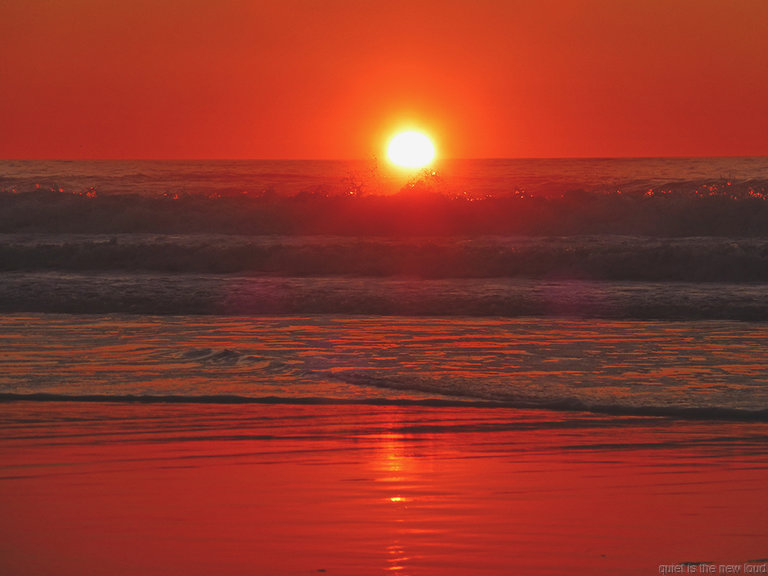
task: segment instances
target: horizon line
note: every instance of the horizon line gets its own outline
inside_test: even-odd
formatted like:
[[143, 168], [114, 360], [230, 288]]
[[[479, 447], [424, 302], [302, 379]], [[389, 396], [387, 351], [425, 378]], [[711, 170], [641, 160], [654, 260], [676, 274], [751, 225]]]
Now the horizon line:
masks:
[[[381, 160], [376, 156], [364, 158], [328, 158], [250, 157], [20, 157], [0, 158], [0, 162], [122, 162], [229, 162], [244, 161], [285, 162], [350, 162], [375, 161]], [[628, 155], [606, 156], [489, 156], [467, 157], [451, 157], [439, 158], [435, 163], [443, 161], [487, 161], [510, 160], [634, 160], [679, 159], [713, 159], [736, 158], [768, 158], [768, 153], [763, 154], [714, 154], [692, 155], [685, 154], [675, 155], [640, 155], [636, 156]]]

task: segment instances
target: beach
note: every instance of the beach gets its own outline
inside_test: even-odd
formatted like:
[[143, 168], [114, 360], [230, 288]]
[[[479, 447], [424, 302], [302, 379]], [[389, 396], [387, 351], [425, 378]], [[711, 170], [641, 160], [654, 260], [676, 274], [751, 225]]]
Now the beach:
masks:
[[[496, 575], [756, 573], [767, 570], [768, 364], [764, 352], [768, 331], [768, 242], [764, 234], [768, 163], [764, 158], [735, 159], [509, 160], [456, 162], [443, 182], [413, 181], [389, 195], [349, 188], [346, 162], [4, 162], [0, 236], [0, 574], [33, 576], [162, 575]], [[733, 181], [719, 177], [733, 168]]]
[[33, 575], [160, 574], [507, 574], [659, 574], [659, 566], [704, 562], [720, 564], [765, 563], [767, 501], [764, 482], [768, 469], [768, 424], [687, 420], [491, 408], [342, 405], [205, 405], [45, 402], [5, 402], [2, 412], [2, 521], [0, 529], [4, 573]]

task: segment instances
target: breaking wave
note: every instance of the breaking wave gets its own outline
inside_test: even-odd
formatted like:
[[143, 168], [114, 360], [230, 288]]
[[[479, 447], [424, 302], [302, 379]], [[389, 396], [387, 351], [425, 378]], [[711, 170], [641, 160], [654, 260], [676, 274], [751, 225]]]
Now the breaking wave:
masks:
[[615, 234], [659, 236], [763, 236], [768, 225], [768, 179], [756, 181], [676, 184], [634, 192], [570, 190], [544, 197], [518, 190], [498, 195], [447, 194], [416, 186], [391, 195], [328, 194], [319, 191], [287, 197], [261, 193], [220, 196], [175, 194], [154, 197], [136, 193], [101, 195], [96, 192], [70, 193], [47, 189], [30, 192], [0, 192], [0, 232], [127, 233], [197, 234], [202, 233], [240, 234], [425, 236], [444, 235], [535, 235]]

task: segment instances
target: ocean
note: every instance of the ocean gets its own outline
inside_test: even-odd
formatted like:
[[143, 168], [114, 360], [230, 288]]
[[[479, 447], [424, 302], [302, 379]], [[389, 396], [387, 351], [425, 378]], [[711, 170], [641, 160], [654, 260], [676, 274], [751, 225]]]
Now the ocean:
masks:
[[[398, 573], [402, 574], [531, 573], [656, 574], [663, 567], [731, 561], [762, 569], [766, 535], [760, 512], [768, 463], [768, 158], [445, 160], [421, 172], [398, 172], [372, 161], [0, 161], [0, 400], [5, 518], [0, 525], [0, 568], [22, 573], [208, 574]], [[147, 555], [125, 558], [119, 540]], [[333, 548], [341, 537], [357, 543], [345, 553]], [[448, 562], [439, 551], [448, 545], [459, 551]], [[40, 531], [52, 539], [40, 546], [34, 535]]]
[[388, 174], [371, 162], [232, 161], [189, 162], [5, 162], [1, 163], [0, 302], [4, 356], [0, 390], [4, 398], [228, 398], [239, 401], [279, 400], [496, 402], [512, 406], [768, 419], [767, 364], [762, 360], [768, 314], [768, 158], [720, 158], [712, 159], [616, 159], [448, 161], [427, 171]]

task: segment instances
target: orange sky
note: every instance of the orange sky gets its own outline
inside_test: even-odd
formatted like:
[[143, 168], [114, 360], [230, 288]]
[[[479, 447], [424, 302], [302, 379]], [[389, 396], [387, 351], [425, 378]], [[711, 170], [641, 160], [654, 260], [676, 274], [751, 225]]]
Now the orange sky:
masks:
[[385, 137], [400, 126], [416, 125], [434, 134], [443, 157], [744, 155], [768, 153], [768, 0], [53, 0], [1, 0], [0, 5], [0, 131], [0, 158], [365, 158], [382, 154]]

